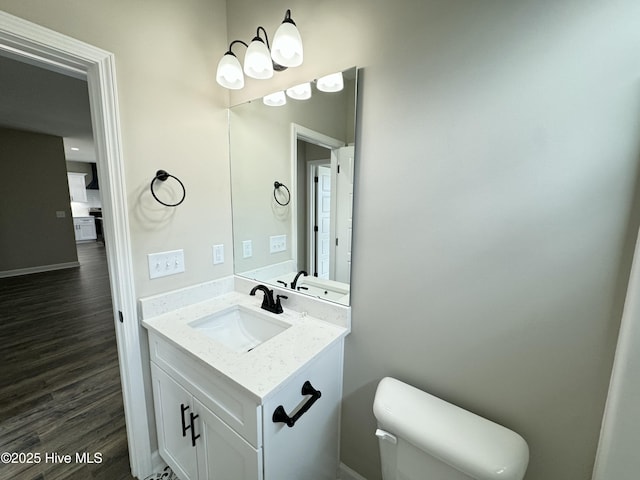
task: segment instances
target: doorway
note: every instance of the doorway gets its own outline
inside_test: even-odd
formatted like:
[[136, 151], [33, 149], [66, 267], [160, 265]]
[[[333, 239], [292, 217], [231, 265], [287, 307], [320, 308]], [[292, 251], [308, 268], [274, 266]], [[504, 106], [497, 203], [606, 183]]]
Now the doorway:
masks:
[[354, 147], [346, 145], [341, 141], [296, 124], [292, 124], [291, 138], [292, 164], [292, 177], [295, 181], [297, 199], [293, 207], [292, 236], [295, 242], [292, 246], [293, 256], [298, 261], [298, 270], [304, 270], [319, 278], [347, 283], [350, 281], [352, 213], [353, 181], [353, 159]]
[[[0, 451], [33, 456], [33, 461], [12, 461], [0, 466], [0, 478], [70, 477], [132, 479], [128, 452], [109, 275], [104, 244], [97, 242], [94, 220], [89, 214], [90, 206], [101, 206], [100, 191], [86, 186], [88, 180], [95, 180], [89, 160], [95, 161], [87, 82], [0, 55], [0, 142], [2, 146], [0, 158], [5, 177], [5, 205], [1, 208], [0, 299], [0, 336], [3, 346], [0, 358], [4, 369], [0, 384]], [[46, 452], [56, 452], [62, 455], [90, 455], [70, 462], [49, 461]]]
[[124, 185], [123, 164], [113, 54], [0, 11], [0, 54], [42, 68], [87, 81], [102, 193], [106, 248], [105, 252], [110, 274], [109, 282], [112, 295], [110, 317], [115, 327], [123, 400], [126, 422], [128, 447], [132, 474], [140, 478], [152, 474], [151, 447], [149, 433], [149, 416], [147, 411], [139, 324], [137, 320], [136, 304], [129, 237], [128, 214]]
[[[4, 278], [0, 279], [0, 336], [3, 344], [2, 355], [3, 373], [0, 383], [0, 451], [32, 456], [31, 462], [27, 456], [0, 465], [0, 477], [5, 478], [100, 478], [118, 480], [132, 480], [128, 450], [114, 325], [112, 321], [112, 302], [104, 247], [96, 242], [78, 244], [79, 267]], [[57, 462], [45, 457], [50, 452], [73, 456], [70, 462]], [[88, 456], [76, 459], [77, 454]]]

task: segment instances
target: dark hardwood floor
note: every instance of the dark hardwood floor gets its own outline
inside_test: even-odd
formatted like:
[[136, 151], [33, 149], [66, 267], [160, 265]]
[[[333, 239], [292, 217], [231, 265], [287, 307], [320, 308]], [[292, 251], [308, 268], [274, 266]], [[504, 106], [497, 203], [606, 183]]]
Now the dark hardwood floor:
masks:
[[[0, 451], [40, 455], [40, 463], [0, 463], [0, 479], [48, 480], [77, 479], [131, 480], [116, 343], [109, 283], [104, 246], [98, 243], [79, 244], [78, 255], [81, 266], [77, 268], [0, 279]], [[50, 456], [55, 453], [72, 457], [68, 464]], [[86, 453], [96, 462], [77, 461], [76, 455]]]

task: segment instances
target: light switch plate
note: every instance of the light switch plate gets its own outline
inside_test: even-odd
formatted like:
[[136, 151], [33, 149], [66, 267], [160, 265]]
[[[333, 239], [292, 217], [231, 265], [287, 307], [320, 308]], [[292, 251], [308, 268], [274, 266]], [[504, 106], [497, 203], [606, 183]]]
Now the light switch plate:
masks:
[[56, 211], [56, 217], [59, 218], [65, 218], [66, 216], [66, 212], [64, 211]]
[[213, 265], [225, 263], [224, 262], [224, 245], [220, 244], [218, 245], [214, 245], [213, 248]]
[[250, 240], [246, 240], [242, 242], [243, 252], [243, 258], [248, 258], [252, 257], [252, 241]]
[[274, 253], [281, 252], [286, 250], [286, 235], [278, 235], [276, 236], [270, 236], [270, 253]]
[[149, 278], [152, 279], [185, 272], [184, 251], [181, 249], [177, 250], [157, 253], [147, 255], [149, 268]]

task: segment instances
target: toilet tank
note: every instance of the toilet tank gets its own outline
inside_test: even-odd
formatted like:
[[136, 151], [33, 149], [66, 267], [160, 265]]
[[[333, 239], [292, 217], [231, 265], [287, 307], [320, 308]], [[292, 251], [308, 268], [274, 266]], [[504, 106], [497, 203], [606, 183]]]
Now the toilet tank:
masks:
[[504, 427], [393, 378], [387, 377], [380, 381], [375, 396], [373, 409], [379, 428], [375, 435], [379, 436], [384, 480], [464, 480], [468, 479], [483, 480], [521, 480], [526, 472], [529, 456], [528, 445], [520, 435]]

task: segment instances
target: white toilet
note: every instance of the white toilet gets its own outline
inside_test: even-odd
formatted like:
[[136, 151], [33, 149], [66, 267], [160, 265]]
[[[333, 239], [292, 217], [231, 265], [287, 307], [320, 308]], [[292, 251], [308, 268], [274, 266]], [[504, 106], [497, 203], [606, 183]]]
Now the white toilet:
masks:
[[376, 392], [373, 409], [378, 425], [377, 435], [379, 439], [383, 480], [522, 480], [528, 464], [529, 452], [527, 444], [521, 436], [506, 428], [390, 377], [386, 377], [380, 381]]

